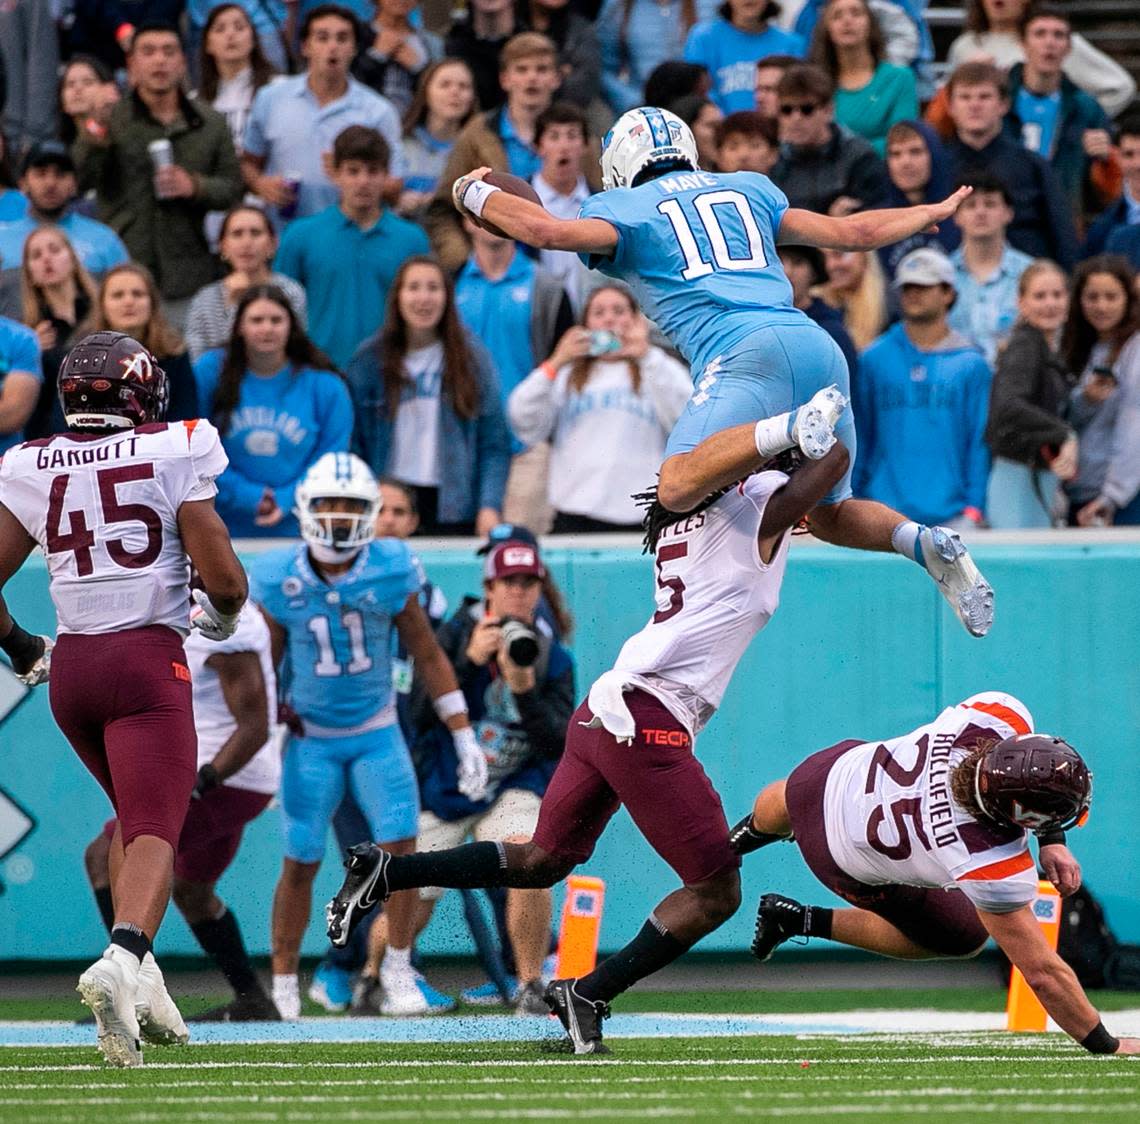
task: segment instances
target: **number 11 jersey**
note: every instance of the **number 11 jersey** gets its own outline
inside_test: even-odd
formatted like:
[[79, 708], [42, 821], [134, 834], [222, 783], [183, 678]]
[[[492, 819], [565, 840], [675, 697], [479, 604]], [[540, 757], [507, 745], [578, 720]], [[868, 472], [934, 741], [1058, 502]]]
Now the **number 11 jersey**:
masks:
[[0, 462], [0, 500], [45, 552], [59, 633], [104, 634], [161, 624], [186, 634], [189, 627], [189, 564], [176, 521], [181, 503], [212, 498], [217, 492], [215, 481], [229, 464], [215, 427], [205, 420], [174, 423], [153, 423], [104, 435], [66, 433], [26, 443], [6, 452]]
[[792, 290], [776, 251], [777, 234], [788, 205], [787, 197], [765, 176], [754, 173], [677, 172], [635, 187], [609, 190], [590, 197], [583, 205], [579, 217], [603, 219], [616, 229], [619, 239], [612, 256], [582, 255], [588, 266], [628, 283], [648, 314], [673, 341], [698, 373], [714, 358], [729, 354], [737, 343], [764, 326], [811, 323], [793, 304]]

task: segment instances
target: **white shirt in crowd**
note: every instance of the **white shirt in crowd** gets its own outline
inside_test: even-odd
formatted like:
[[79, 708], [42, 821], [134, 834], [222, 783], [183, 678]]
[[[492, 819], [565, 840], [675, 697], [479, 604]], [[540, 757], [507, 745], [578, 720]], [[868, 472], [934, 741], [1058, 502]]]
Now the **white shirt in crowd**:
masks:
[[442, 343], [438, 341], [424, 348], [409, 351], [405, 358], [405, 384], [393, 427], [391, 447], [386, 472], [407, 484], [425, 487], [438, 487], [441, 479], [440, 462], [440, 417], [441, 387], [444, 356]]
[[550, 440], [552, 447], [547, 498], [556, 510], [618, 524], [636, 524], [643, 515], [631, 496], [654, 485], [668, 435], [693, 391], [689, 369], [657, 347], [651, 346], [640, 361], [641, 383], [638, 394], [633, 390], [628, 361], [595, 360], [582, 391], [570, 390], [571, 364], [560, 369], [553, 381], [540, 366], [515, 388], [508, 400], [508, 417], [513, 432], [527, 446]]

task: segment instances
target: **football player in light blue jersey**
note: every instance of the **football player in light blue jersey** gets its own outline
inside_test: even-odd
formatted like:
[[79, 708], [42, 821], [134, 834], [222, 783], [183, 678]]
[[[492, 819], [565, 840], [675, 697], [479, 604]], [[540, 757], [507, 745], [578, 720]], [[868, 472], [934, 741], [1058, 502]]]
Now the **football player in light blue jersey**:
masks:
[[[303, 728], [286, 749], [281, 790], [285, 833], [284, 867], [275, 892], [272, 919], [273, 998], [283, 1018], [298, 1018], [301, 1003], [297, 977], [300, 945], [310, 915], [312, 883], [324, 854], [329, 823], [347, 788], [352, 791], [374, 838], [396, 854], [414, 850], [419, 805], [416, 776], [397, 721], [391, 662], [393, 629], [397, 632], [455, 742], [460, 765], [460, 785], [478, 799], [487, 785], [487, 763], [471, 728], [464, 698], [419, 601], [421, 572], [407, 545], [396, 539], [373, 539], [382, 496], [365, 462], [349, 453], [328, 453], [314, 464], [296, 491], [297, 511], [304, 543], [262, 555], [252, 569], [251, 584], [270, 628], [275, 664], [287, 655], [291, 671], [290, 703]], [[389, 946], [381, 972], [384, 1014], [416, 1014], [440, 1010], [440, 1003], [410, 962], [416, 895], [412, 893], [388, 906]]]
[[[829, 335], [793, 306], [791, 288], [776, 253], [778, 243], [795, 243], [842, 250], [869, 250], [897, 242], [951, 217], [970, 188], [962, 188], [941, 203], [871, 211], [840, 218], [789, 208], [786, 196], [765, 176], [753, 173], [708, 173], [699, 169], [696, 144], [689, 127], [668, 111], [645, 106], [625, 113], [605, 137], [601, 160], [605, 192], [587, 199], [577, 220], [559, 220], [540, 207], [483, 181], [490, 168], [479, 168], [455, 181], [453, 195], [457, 208], [534, 247], [579, 252], [588, 265], [629, 284], [648, 313], [691, 361], [695, 392], [669, 438], [657, 488], [659, 502], [677, 514], [689, 511], [710, 494], [758, 470], [766, 460], [798, 444], [812, 430], [834, 431], [855, 460], [856, 442], [851, 412], [841, 410], [849, 395], [847, 363]], [[849, 472], [809, 517], [818, 538], [844, 546], [901, 553], [924, 566], [971, 635], [984, 636], [993, 620], [993, 594], [954, 529], [922, 526], [877, 502], [852, 499]]]

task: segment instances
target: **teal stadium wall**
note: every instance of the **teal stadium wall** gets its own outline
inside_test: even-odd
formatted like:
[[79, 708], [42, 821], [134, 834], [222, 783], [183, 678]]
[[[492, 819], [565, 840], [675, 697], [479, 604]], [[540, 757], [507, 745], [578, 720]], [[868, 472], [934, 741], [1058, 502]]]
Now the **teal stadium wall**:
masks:
[[[1039, 728], [1065, 736], [1085, 753], [1095, 773], [1093, 816], [1071, 839], [1090, 887], [1104, 900], [1110, 922], [1121, 939], [1140, 942], [1140, 906], [1135, 828], [1140, 808], [1140, 539], [1077, 545], [1060, 537], [1045, 545], [980, 545], [975, 552], [998, 592], [997, 622], [986, 641], [969, 639], [924, 577], [903, 559], [795, 545], [779, 613], [742, 661], [718, 715], [698, 741], [698, 752], [734, 822], [749, 807], [757, 787], [788, 772], [806, 754], [847, 737], [881, 738], [904, 732], [979, 689], [1001, 689], [1018, 695], [1033, 711]], [[82, 870], [82, 850], [110, 812], [106, 799], [70, 751], [51, 720], [45, 688], [26, 696], [0, 723], [0, 959], [88, 957], [103, 938]], [[574, 642], [580, 697], [648, 614], [652, 569], [634, 548], [550, 550], [547, 558], [579, 622]], [[641, 839], [626, 814], [620, 811], [584, 872], [604, 877], [608, 888], [601, 943], [612, 950], [633, 934], [652, 905], [675, 886], [674, 876]], [[280, 862], [279, 811], [270, 808], [249, 830], [237, 861], [221, 882], [221, 893], [235, 907], [252, 951], [267, 951], [269, 905]], [[761, 892], [777, 889], [818, 902], [829, 897], [813, 883], [793, 847], [780, 845], [748, 858], [744, 870], [745, 904], [735, 918], [701, 945], [705, 950], [744, 950], [750, 941], [754, 903]], [[32, 560], [5, 591], [23, 626], [48, 633], [55, 627], [42, 564]], [[427, 548], [421, 554], [429, 574], [455, 604], [464, 592], [477, 589], [479, 570], [467, 551]], [[464, 953], [470, 945], [452, 893], [424, 937], [428, 953]], [[340, 880], [331, 837], [304, 951], [318, 954], [323, 944], [318, 912]], [[172, 909], [158, 943], [163, 954], [197, 952], [187, 928]], [[18, 686], [5, 669], [0, 676], [0, 714], [13, 705]], [[31, 815], [35, 827], [16, 845], [22, 822], [10, 800]]]

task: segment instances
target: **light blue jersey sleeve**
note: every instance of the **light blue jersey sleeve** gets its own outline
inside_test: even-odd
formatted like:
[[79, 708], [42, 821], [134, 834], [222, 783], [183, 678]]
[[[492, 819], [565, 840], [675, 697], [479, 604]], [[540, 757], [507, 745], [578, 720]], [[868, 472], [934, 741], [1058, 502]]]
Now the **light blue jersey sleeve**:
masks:
[[799, 316], [793, 309], [791, 288], [777, 254], [777, 234], [789, 203], [784, 193], [766, 177], [755, 173], [676, 172], [664, 175], [632, 189], [615, 189], [590, 197], [581, 208], [581, 217], [605, 220], [617, 231], [617, 244], [611, 256], [582, 255], [587, 266], [627, 282], [640, 298], [647, 314], [659, 324], [695, 367], [705, 357], [724, 349], [727, 341], [767, 324], [784, 323]]

